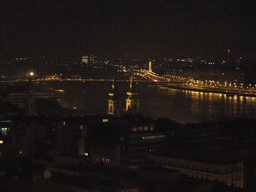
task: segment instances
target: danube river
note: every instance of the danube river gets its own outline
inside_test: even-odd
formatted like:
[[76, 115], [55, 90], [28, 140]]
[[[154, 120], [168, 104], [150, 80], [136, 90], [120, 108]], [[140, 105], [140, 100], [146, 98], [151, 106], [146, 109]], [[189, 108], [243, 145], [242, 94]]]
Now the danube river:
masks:
[[[140, 104], [140, 112], [146, 115], [150, 115], [155, 119], [162, 117], [166, 117], [170, 119], [175, 120], [180, 123], [194, 123], [206, 121], [219, 120], [223, 118], [230, 118], [241, 117], [256, 118], [256, 97], [247, 97], [241, 96], [227, 97], [226, 95], [217, 93], [205, 93], [201, 92], [172, 89], [158, 91], [158, 88], [149, 88], [148, 83], [139, 83], [134, 85], [138, 89]], [[57, 89], [65, 89], [64, 98], [67, 104], [71, 108], [75, 108], [83, 111], [84, 114], [96, 114], [103, 115], [107, 114], [108, 93], [111, 89], [112, 82], [67, 82], [48, 82], [48, 86]], [[126, 92], [129, 87], [129, 82], [117, 82], [117, 87], [119, 91], [119, 97], [122, 102], [122, 106], [125, 107]]]

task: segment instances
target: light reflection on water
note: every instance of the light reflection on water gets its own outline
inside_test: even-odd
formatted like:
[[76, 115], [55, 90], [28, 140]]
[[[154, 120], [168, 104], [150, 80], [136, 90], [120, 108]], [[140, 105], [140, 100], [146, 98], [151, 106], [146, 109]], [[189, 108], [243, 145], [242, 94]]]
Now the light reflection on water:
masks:
[[[166, 112], [166, 117], [176, 120], [182, 123], [190, 122], [191, 123], [198, 122], [215, 120], [219, 120], [222, 118], [228, 118], [243, 117], [256, 118], [256, 110], [255, 97], [250, 97], [238, 96], [236, 95], [232, 97], [226, 95], [221, 93], [212, 93], [193, 91], [184, 90], [182, 91], [174, 89], [169, 89], [168, 92], [161, 92], [158, 94], [171, 98], [174, 102], [173, 106], [168, 110], [167, 106], [164, 108]], [[174, 107], [178, 105], [186, 106], [184, 107], [186, 108]], [[153, 116], [160, 117], [155, 112]], [[175, 109], [175, 113], [171, 112]], [[177, 96], [179, 99], [175, 99]]]
[[[205, 121], [218, 120], [229, 117], [231, 118], [238, 117], [256, 117], [256, 105], [255, 103], [256, 99], [253, 97], [236, 96], [232, 97], [219, 93], [210, 93], [194, 91], [171, 89], [163, 91], [158, 91], [155, 89], [151, 89], [147, 88], [147, 85], [142, 83], [137, 85], [140, 103], [140, 112], [146, 115], [149, 114], [155, 119], [162, 117], [167, 117], [181, 123], [186, 123], [188, 122], [193, 123]], [[85, 114], [96, 114], [103, 115], [107, 113], [107, 106], [108, 94], [111, 89], [112, 82], [88, 82], [84, 83], [76, 82], [67, 82], [63, 83], [59, 83], [54, 86], [57, 89], [65, 89], [65, 98], [69, 106], [76, 107], [85, 111]], [[130, 83], [123, 82], [118, 84], [120, 94], [121, 104], [125, 106], [126, 93]]]

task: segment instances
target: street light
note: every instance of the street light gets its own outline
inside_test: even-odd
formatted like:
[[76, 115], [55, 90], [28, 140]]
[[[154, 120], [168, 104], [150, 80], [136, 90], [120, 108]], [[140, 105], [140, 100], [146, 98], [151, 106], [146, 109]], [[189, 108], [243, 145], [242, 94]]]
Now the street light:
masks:
[[30, 76], [33, 76], [35, 74], [32, 72], [30, 72]]

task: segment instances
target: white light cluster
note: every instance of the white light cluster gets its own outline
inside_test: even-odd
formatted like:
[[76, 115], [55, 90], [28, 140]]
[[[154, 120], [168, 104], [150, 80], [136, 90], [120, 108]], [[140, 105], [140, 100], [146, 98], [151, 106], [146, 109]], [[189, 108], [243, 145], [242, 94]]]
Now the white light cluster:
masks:
[[146, 136], [141, 138], [144, 139], [151, 139], [160, 138], [164, 138], [166, 136], [162, 135], [157, 135], [155, 136]]
[[8, 128], [1, 128], [1, 130], [2, 134], [6, 135], [7, 133]]

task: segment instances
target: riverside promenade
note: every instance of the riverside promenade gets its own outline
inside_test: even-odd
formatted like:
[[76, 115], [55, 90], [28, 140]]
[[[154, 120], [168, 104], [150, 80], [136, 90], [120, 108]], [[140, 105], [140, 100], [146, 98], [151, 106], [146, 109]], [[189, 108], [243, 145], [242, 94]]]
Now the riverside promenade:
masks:
[[227, 88], [228, 87], [220, 88], [203, 87], [199, 87], [186, 85], [182, 83], [168, 83], [167, 85], [160, 87], [160, 90], [176, 89], [181, 90], [185, 90], [203, 92], [210, 93], [221, 93], [231, 97], [235, 95], [240, 96], [245, 96], [256, 97], [256, 91], [252, 89], [244, 89], [246, 88], [241, 89]]

